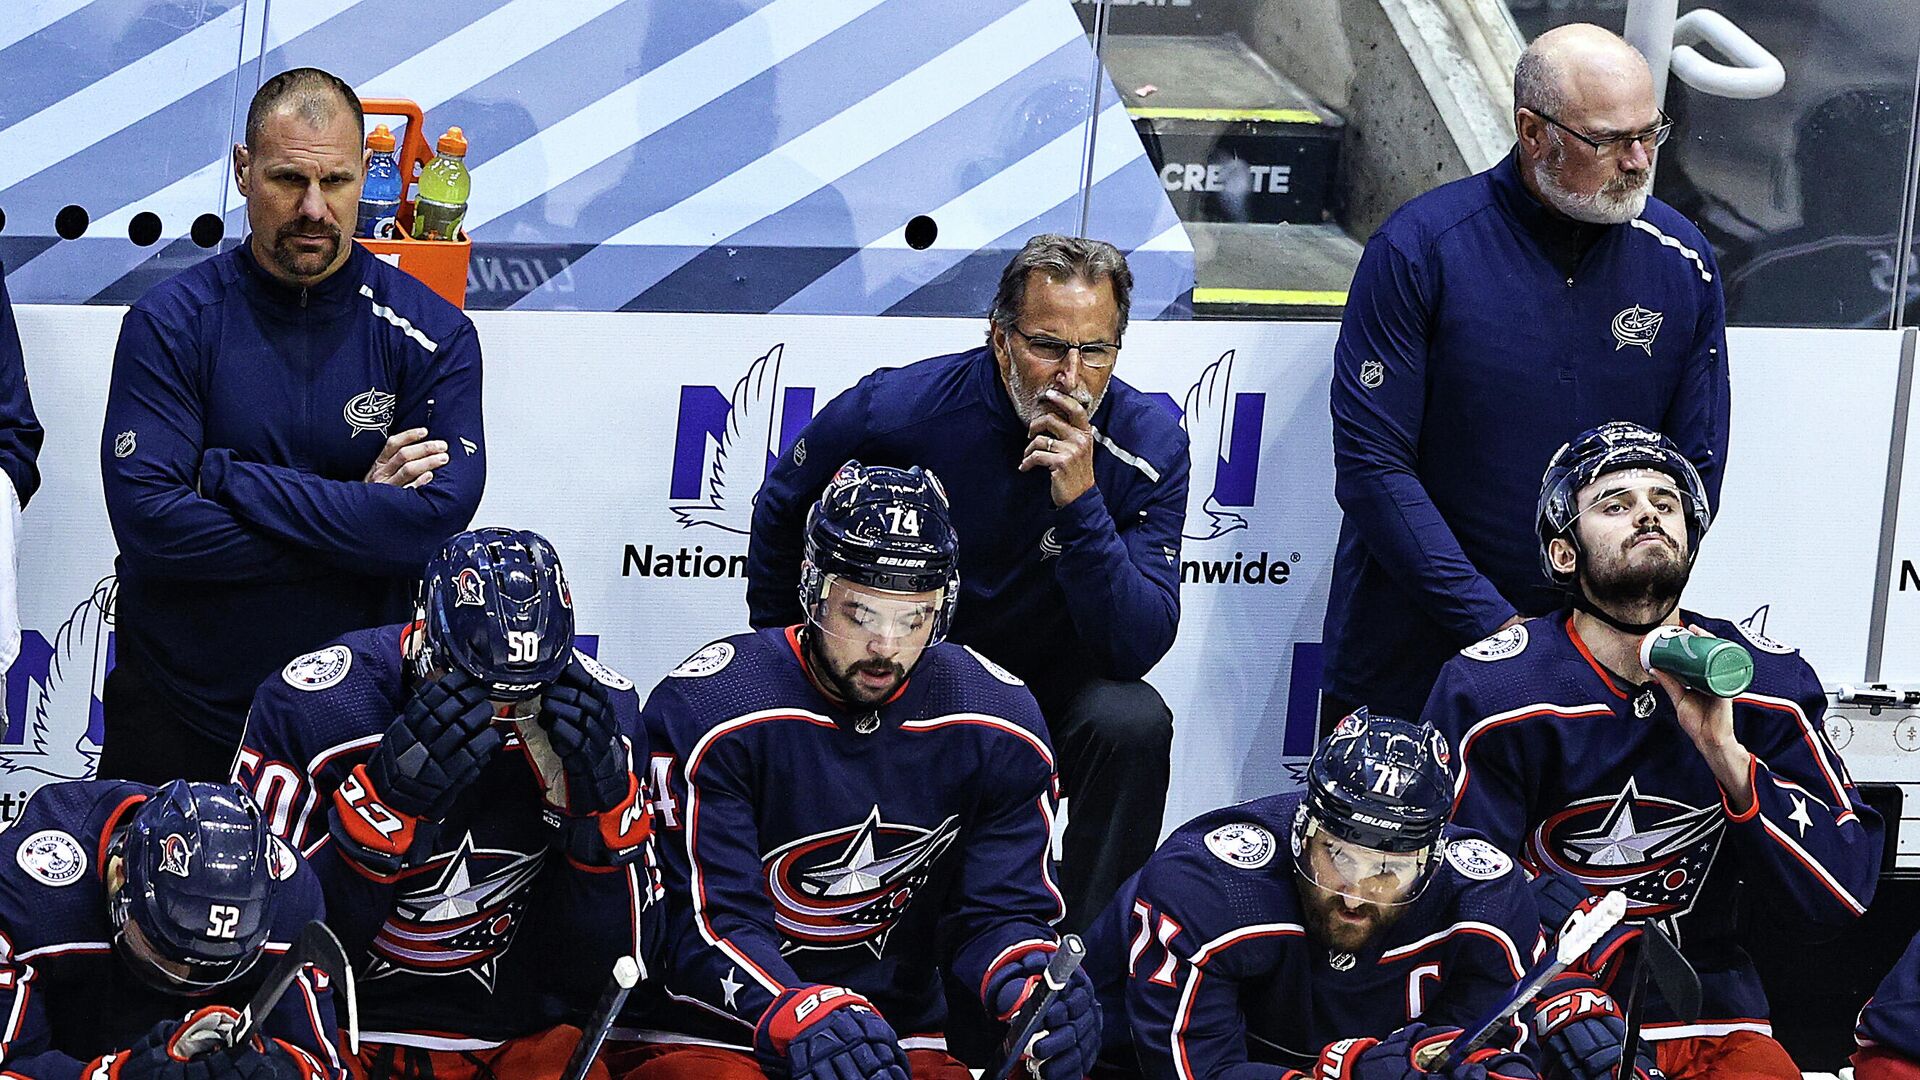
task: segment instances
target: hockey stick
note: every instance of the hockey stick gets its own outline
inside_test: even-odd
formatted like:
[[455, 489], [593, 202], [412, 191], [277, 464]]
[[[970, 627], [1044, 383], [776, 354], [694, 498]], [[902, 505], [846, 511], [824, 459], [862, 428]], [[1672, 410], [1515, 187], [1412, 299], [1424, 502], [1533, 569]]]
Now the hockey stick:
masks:
[[1645, 1000], [1645, 988], [1650, 976], [1668, 1007], [1680, 1020], [1690, 1023], [1698, 1019], [1703, 1001], [1698, 973], [1657, 926], [1649, 924], [1643, 927], [1639, 953], [1626, 1007], [1622, 1054], [1615, 1072], [1616, 1080], [1628, 1075], [1639, 1047]]
[[1069, 934], [1063, 937], [1056, 952], [1042, 973], [1041, 980], [1046, 992], [1032, 995], [1009, 1023], [1009, 1033], [1003, 1045], [1001, 1063], [988, 1074], [996, 1080], [1008, 1080], [1039, 1031], [1046, 1010], [1065, 989], [1071, 976], [1080, 966], [1086, 954], [1085, 946], [1077, 935]]
[[1502, 1006], [1471, 1030], [1470, 1036], [1452, 1043], [1440, 1072], [1450, 1072], [1469, 1055], [1482, 1047], [1493, 1038], [1500, 1026], [1531, 1001], [1545, 985], [1583, 955], [1620, 921], [1627, 908], [1625, 893], [1613, 891], [1587, 912], [1576, 912], [1560, 933], [1554, 951], [1541, 959], [1523, 978]]
[[320, 969], [342, 990], [349, 1054], [359, 1053], [359, 1034], [356, 990], [351, 966], [336, 936], [322, 923], [316, 920], [308, 924], [291, 947], [277, 962], [242, 1012], [239, 1026], [227, 1042], [229, 1046], [244, 1046], [259, 1030], [305, 965], [312, 965]]
[[623, 955], [615, 961], [609, 981], [602, 992], [562, 1075], [563, 1080], [583, 1080], [603, 1045], [615, 1020], [640, 977], [640, 968], [634, 957]]

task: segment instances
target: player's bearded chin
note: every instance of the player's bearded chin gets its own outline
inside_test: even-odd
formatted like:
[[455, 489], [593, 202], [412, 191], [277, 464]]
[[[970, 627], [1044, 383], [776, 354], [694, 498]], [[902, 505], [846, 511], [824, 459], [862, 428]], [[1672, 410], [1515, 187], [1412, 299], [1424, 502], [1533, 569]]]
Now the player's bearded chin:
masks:
[[[1689, 580], [1692, 565], [1680, 554], [1679, 547], [1665, 531], [1656, 527], [1634, 531], [1616, 552], [1603, 559], [1583, 558], [1582, 583], [1590, 600], [1617, 617], [1639, 615], [1662, 616], [1676, 604]], [[1665, 545], [1649, 545], [1639, 560], [1632, 557], [1633, 546], [1650, 532], [1666, 538]]]
[[[1383, 906], [1371, 903], [1361, 903], [1358, 907], [1348, 908], [1345, 898], [1304, 879], [1298, 879], [1308, 928], [1315, 939], [1334, 951], [1355, 952], [1364, 947], [1396, 922], [1405, 909], [1405, 905]], [[1341, 911], [1366, 918], [1363, 923], [1339, 917]]]
[[[330, 266], [339, 253], [341, 238], [340, 230], [332, 225], [318, 222], [304, 224], [296, 221], [283, 226], [277, 232], [273, 249], [274, 261], [288, 274], [301, 277], [311, 276]], [[297, 252], [286, 243], [293, 237], [324, 237], [330, 242], [321, 252], [310, 255]], [[318, 266], [307, 265], [308, 258], [318, 260]]]

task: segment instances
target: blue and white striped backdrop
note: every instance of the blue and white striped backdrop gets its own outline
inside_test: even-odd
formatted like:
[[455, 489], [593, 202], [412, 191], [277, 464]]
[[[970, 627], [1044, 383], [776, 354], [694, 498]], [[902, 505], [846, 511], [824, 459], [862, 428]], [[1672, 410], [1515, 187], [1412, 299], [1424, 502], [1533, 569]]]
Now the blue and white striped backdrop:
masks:
[[[475, 187], [467, 227], [476, 245], [469, 306], [486, 308], [972, 315], [982, 311], [1006, 254], [1030, 233], [1077, 229], [1091, 91], [1092, 49], [1068, 0], [257, 0], [6, 0], [0, 6], [0, 250], [18, 302], [128, 302], [157, 280], [206, 255], [187, 235], [197, 216], [221, 213], [229, 245], [246, 229], [228, 157], [261, 74], [309, 63], [335, 71], [368, 97], [411, 97], [428, 111], [429, 138], [456, 123], [468, 132]], [[1192, 286], [1192, 251], [1113, 89], [1103, 77], [1088, 231], [1134, 253], [1136, 317], [1185, 316]], [[128, 240], [128, 222], [143, 210], [160, 216], [162, 240], [142, 248]], [[70, 203], [92, 217], [85, 237], [60, 241], [53, 220]], [[937, 223], [937, 241], [922, 251], [905, 243], [904, 224], [922, 213]]]

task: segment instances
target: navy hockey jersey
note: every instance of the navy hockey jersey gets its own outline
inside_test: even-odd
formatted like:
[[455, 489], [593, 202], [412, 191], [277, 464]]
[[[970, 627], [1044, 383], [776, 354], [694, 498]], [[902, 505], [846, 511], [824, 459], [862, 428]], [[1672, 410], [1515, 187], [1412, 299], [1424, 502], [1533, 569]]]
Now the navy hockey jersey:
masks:
[[1148, 1080], [1277, 1079], [1288, 1069], [1307, 1069], [1323, 1046], [1342, 1038], [1386, 1035], [1414, 1020], [1462, 1028], [1492, 1012], [1545, 948], [1531, 891], [1512, 860], [1479, 835], [1449, 825], [1444, 856], [1426, 890], [1360, 953], [1337, 952], [1310, 938], [1297, 891], [1289, 836], [1300, 793], [1286, 793], [1208, 812], [1174, 831], [1089, 931], [1087, 964], [1104, 1007], [1103, 1056], [1125, 1061], [1130, 1046]]
[[1144, 394], [1115, 377], [1092, 419], [1099, 437], [1093, 460], [1095, 487], [1065, 507], [1054, 507], [1047, 470], [1016, 471], [1029, 436], [1006, 395], [991, 349], [983, 347], [872, 373], [827, 404], [771, 469], [755, 502], [747, 569], [751, 623], [757, 627], [779, 627], [801, 619], [794, 582], [799, 581], [806, 515], [837, 467], [852, 458], [871, 465], [924, 466], [935, 473], [950, 493], [954, 528], [960, 539], [961, 596], [950, 640], [978, 649], [1022, 677], [1049, 709], [1091, 677], [1141, 679], [1173, 645], [1178, 623], [1181, 531], [1188, 500], [1189, 443], [1177, 420]]
[[[126, 781], [82, 781], [47, 785], [37, 791], [14, 822], [0, 834], [0, 1025], [0, 1075], [38, 1080], [79, 1080], [84, 1064], [104, 1054], [127, 1049], [162, 1020], [178, 1020], [205, 1005], [244, 1006], [273, 965], [310, 922], [325, 917], [320, 888], [312, 870], [282, 841], [270, 841], [270, 867], [279, 883], [265, 954], [241, 977], [206, 996], [161, 993], [131, 971], [115, 952], [104, 874], [109, 840], [154, 789]], [[334, 995], [323, 974], [304, 969], [266, 1021], [262, 1033], [296, 1046], [333, 1077], [346, 1076], [337, 1055]]]
[[[407, 616], [414, 582], [433, 551], [468, 524], [481, 498], [485, 475], [480, 346], [471, 320], [420, 282], [355, 245], [338, 271], [308, 289], [288, 286], [261, 269], [246, 242], [158, 284], [128, 310], [116, 349], [100, 450], [103, 490], [118, 549], [117, 663], [136, 666], [182, 722], [226, 743], [235, 742], [251, 695], [276, 667], [344, 632]], [[410, 489], [362, 482], [389, 434], [418, 426], [447, 443], [451, 460], [426, 486]]]
[[1920, 1068], [1920, 934], [1917, 934], [1893, 968], [1883, 980], [1860, 1014], [1855, 1032], [1856, 1042], [1863, 1047], [1874, 1047], [1910, 1058]]
[[[333, 793], [355, 766], [368, 759], [414, 691], [402, 651], [406, 625], [351, 632], [319, 650], [296, 658], [261, 687], [253, 700], [235, 776], [253, 791], [276, 831], [307, 852], [326, 892], [331, 923], [357, 968], [363, 1029], [370, 1041], [444, 1049], [476, 1049], [545, 1029], [589, 1010], [618, 955], [640, 955], [641, 913], [649, 898], [643, 868], [608, 870], [576, 866], [551, 846], [556, 825], [544, 808], [543, 791], [515, 735], [456, 801], [438, 832], [438, 848], [427, 861], [388, 884], [372, 879], [330, 839], [328, 823]], [[580, 662], [606, 686], [635, 760], [643, 760], [637, 697], [630, 681], [580, 653]]]
[[674, 953], [666, 979], [679, 1003], [630, 1005], [626, 1023], [640, 1039], [702, 1039], [745, 1048], [772, 999], [789, 986], [844, 985], [868, 997], [909, 1047], [945, 1045], [941, 968], [981, 995], [996, 968], [1056, 943], [1051, 926], [1065, 910], [1052, 878], [1048, 840], [1053, 811], [1054, 756], [1032, 695], [1014, 677], [961, 646], [943, 643], [927, 650], [899, 694], [879, 708], [850, 713], [823, 697], [806, 674], [793, 630], [767, 629], [710, 643], [656, 686], [643, 712], [651, 747], [656, 826]]
[[1822, 733], [1825, 698], [1814, 672], [1795, 651], [1729, 622], [1682, 612], [1683, 621], [1749, 645], [1756, 668], [1752, 686], [1734, 701], [1735, 736], [1752, 755], [1755, 803], [1743, 816], [1730, 813], [1715, 779], [1657, 685], [1623, 686], [1596, 663], [1565, 613], [1528, 621], [1469, 647], [1445, 665], [1423, 716], [1454, 741], [1461, 757], [1454, 820], [1482, 831], [1530, 867], [1572, 877], [1597, 893], [1619, 888], [1630, 898], [1629, 919], [1658, 920], [1701, 975], [1704, 1009], [1698, 1024], [1682, 1025], [1655, 999], [1644, 1034], [1653, 1040], [1744, 1031], [1771, 1033], [1767, 1001], [1752, 963], [1740, 943], [1742, 917], [1796, 935], [1834, 932], [1864, 911], [1874, 892], [1883, 843], [1881, 818], [1858, 797], [1842, 760]]

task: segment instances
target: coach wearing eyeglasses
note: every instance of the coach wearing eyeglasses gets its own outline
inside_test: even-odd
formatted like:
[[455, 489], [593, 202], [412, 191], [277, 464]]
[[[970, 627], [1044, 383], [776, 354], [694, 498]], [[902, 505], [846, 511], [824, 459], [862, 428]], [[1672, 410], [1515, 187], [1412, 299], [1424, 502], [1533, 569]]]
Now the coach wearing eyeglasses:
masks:
[[1576, 23], [1544, 33], [1522, 55], [1515, 73], [1516, 148], [1494, 168], [1423, 194], [1399, 209], [1370, 240], [1352, 283], [1335, 354], [1331, 396], [1337, 498], [1344, 512], [1326, 618], [1321, 724], [1363, 702], [1385, 714], [1418, 716], [1441, 665], [1455, 652], [1500, 631], [1506, 636], [1477, 648], [1491, 658], [1525, 647], [1521, 616], [1548, 614], [1565, 601], [1540, 569], [1532, 526], [1540, 463], [1576, 434], [1608, 420], [1629, 420], [1669, 434], [1700, 470], [1716, 510], [1728, 438], [1729, 393], [1722, 288], [1713, 254], [1696, 227], [1650, 194], [1657, 153], [1673, 126], [1658, 108], [1647, 63], [1623, 39], [1597, 26]]
[[1160, 695], [1142, 679], [1172, 645], [1177, 628], [1180, 531], [1187, 499], [1187, 439], [1173, 415], [1113, 375], [1128, 317], [1131, 276], [1123, 254], [1103, 241], [1043, 235], [1031, 238], [1005, 269], [990, 314], [987, 346], [871, 374], [827, 405], [772, 469], [756, 501], [748, 559], [748, 598], [754, 626], [796, 625], [804, 515], [836, 468], [846, 461], [929, 468], [947, 488], [959, 543], [961, 595], [950, 636], [1029, 683], [1046, 717], [1069, 807], [1061, 871], [1070, 926], [1083, 926], [1154, 850], [1169, 776], [1172, 718]]

